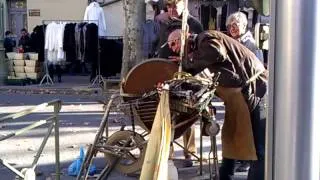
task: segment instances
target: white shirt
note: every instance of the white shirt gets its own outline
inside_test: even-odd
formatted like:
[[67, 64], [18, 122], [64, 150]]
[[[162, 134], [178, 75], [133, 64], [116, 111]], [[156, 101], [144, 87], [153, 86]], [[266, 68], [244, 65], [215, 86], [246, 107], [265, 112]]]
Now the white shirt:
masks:
[[106, 27], [106, 23], [103, 8], [100, 7], [99, 3], [95, 2], [91, 2], [87, 7], [85, 11], [84, 20], [91, 21], [93, 22], [87, 22], [89, 23], [93, 23], [97, 24], [99, 30], [98, 34], [100, 35], [98, 36], [107, 36]]

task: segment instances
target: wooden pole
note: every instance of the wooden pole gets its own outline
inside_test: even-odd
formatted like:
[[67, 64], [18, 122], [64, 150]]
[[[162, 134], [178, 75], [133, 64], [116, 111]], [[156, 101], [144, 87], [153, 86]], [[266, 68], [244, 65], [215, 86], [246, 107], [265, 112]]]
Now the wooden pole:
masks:
[[[188, 0], [184, 0], [184, 8], [182, 16], [182, 25], [181, 42], [180, 57], [181, 61], [185, 60], [187, 54], [186, 47], [187, 49], [188, 32], [189, 30], [187, 22], [189, 12], [188, 9]], [[179, 73], [178, 78], [181, 78], [180, 73], [181, 71], [182, 73], [182, 63], [180, 63], [179, 66]]]

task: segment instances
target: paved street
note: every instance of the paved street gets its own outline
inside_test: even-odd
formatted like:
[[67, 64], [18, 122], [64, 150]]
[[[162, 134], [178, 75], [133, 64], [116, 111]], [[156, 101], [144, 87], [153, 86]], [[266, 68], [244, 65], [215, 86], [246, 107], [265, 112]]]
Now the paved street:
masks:
[[[79, 150], [80, 146], [87, 148], [88, 144], [92, 143], [96, 132], [99, 126], [103, 113], [103, 105], [95, 101], [104, 97], [96, 96], [85, 96], [33, 95], [0, 93], [0, 116], [9, 113], [16, 112], [25, 108], [55, 99], [60, 99], [64, 101], [60, 115], [60, 156], [61, 166], [63, 174], [62, 179], [74, 179], [66, 174], [67, 168], [71, 163], [79, 154]], [[20, 168], [25, 167], [31, 164], [37, 149], [40, 145], [42, 139], [47, 130], [47, 127], [41, 127], [11, 139], [0, 142], [0, 157], [16, 167]], [[38, 164], [36, 169], [39, 173], [38, 180], [53, 178], [55, 160], [54, 157], [54, 139], [51, 135]], [[53, 109], [47, 108], [41, 111], [25, 117], [0, 124], [0, 136], [27, 125], [33, 121], [43, 119], [51, 115]], [[201, 179], [193, 177], [197, 175], [197, 168], [193, 168], [187, 171], [180, 171], [179, 179]], [[4, 167], [0, 165], [0, 179], [14, 179], [14, 175]], [[104, 166], [104, 160], [103, 155], [99, 155], [94, 163], [100, 171]], [[125, 177], [114, 171], [109, 179], [138, 179], [135, 177]], [[208, 157], [208, 153], [210, 149], [209, 138], [204, 138], [204, 157]], [[219, 123], [221, 123], [224, 111], [221, 103], [217, 102]], [[112, 133], [120, 129], [120, 124], [112, 121], [110, 129]], [[182, 149], [176, 148], [176, 158], [182, 157]], [[198, 148], [199, 146], [199, 124], [196, 128]], [[219, 155], [221, 155], [221, 142], [219, 137], [218, 139]], [[239, 179], [243, 179], [244, 174], [238, 174]], [[179, 169], [179, 161], [176, 162]]]

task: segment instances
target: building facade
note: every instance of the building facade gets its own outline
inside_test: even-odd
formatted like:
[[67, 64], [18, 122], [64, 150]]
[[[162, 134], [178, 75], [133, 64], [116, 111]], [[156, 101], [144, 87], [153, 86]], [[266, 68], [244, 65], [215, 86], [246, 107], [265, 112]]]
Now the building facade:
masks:
[[[43, 23], [43, 20], [82, 20], [86, 7], [91, 0], [0, 0], [0, 40], [3, 39], [4, 33], [6, 30], [10, 30], [18, 39], [22, 28], [27, 28], [31, 33], [35, 26]], [[189, 9], [191, 14], [200, 20], [202, 24], [207, 28], [204, 29], [214, 28], [220, 30], [225, 30], [224, 24], [227, 16], [231, 13], [236, 11], [240, 8], [243, 10], [248, 11], [249, 25], [250, 29], [254, 27], [254, 23], [250, 24], [252, 22], [257, 21], [253, 19], [253, 10], [245, 7], [249, 6], [245, 4], [246, 0], [229, 0], [225, 1], [209, 0], [204, 1], [202, 0], [189, 0]], [[123, 5], [121, 0], [95, 0], [100, 3], [104, 10], [107, 27], [107, 36], [123, 36], [125, 26]]]
[[[44, 20], [82, 20], [84, 15], [85, 10], [88, 4], [88, 0], [0, 0], [0, 39], [3, 39], [4, 35], [4, 32], [8, 30], [12, 32], [17, 39], [19, 38], [21, 29], [24, 28], [31, 32], [35, 26], [42, 24]], [[124, 15], [122, 5], [122, 1], [118, 0], [96, 0], [102, 5], [104, 9], [108, 32], [108, 36], [122, 36], [124, 28]]]

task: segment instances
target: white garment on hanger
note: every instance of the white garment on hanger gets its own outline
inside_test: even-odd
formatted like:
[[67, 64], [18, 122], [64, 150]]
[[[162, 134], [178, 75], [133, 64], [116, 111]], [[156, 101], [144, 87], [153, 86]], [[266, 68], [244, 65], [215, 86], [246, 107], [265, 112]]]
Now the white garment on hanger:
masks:
[[[98, 25], [99, 33], [98, 31], [99, 36], [107, 36], [106, 25], [105, 17], [104, 13], [103, 8], [100, 7], [99, 3], [95, 2], [93, 2], [88, 5], [85, 11], [84, 18], [84, 20], [94, 21], [92, 23], [94, 23]], [[88, 22], [90, 23], [92, 22]]]
[[65, 60], [65, 53], [63, 49], [63, 44], [64, 32], [66, 23], [62, 23], [58, 25], [57, 35], [56, 39], [57, 38], [58, 47], [57, 52], [57, 57], [58, 61]]
[[51, 22], [53, 23], [48, 24], [46, 29], [45, 38], [45, 48], [47, 51], [47, 58], [48, 62], [55, 64], [65, 59], [63, 48], [63, 37], [64, 33], [65, 23], [62, 23], [58, 24], [55, 22]]
[[48, 62], [52, 63], [56, 63], [57, 62], [56, 51], [57, 47], [56, 46], [55, 40], [55, 36], [57, 29], [57, 24], [55, 22], [51, 22], [53, 23], [48, 24], [46, 29], [45, 38], [45, 48], [47, 51], [47, 58]]

